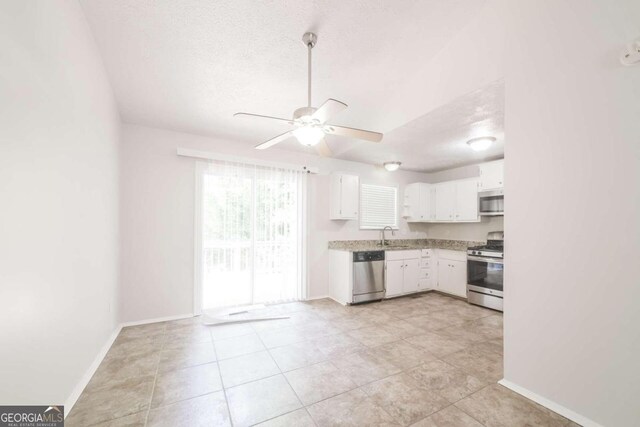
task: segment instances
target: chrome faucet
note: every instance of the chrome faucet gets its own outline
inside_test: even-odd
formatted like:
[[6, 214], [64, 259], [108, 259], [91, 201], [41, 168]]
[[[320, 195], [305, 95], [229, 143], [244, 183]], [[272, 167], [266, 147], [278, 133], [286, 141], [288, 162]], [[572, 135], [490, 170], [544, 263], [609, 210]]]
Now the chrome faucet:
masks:
[[386, 246], [387, 244], [385, 236], [385, 231], [387, 228], [391, 230], [393, 236], [396, 234], [391, 226], [385, 226], [380, 232], [381, 237], [380, 241], [380, 245], [382, 246]]

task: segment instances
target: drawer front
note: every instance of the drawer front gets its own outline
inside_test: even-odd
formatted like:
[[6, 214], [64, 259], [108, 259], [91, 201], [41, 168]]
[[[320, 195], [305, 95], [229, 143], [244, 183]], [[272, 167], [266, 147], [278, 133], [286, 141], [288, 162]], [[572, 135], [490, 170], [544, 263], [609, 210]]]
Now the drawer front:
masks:
[[450, 250], [438, 249], [438, 259], [446, 259], [454, 261], [466, 261], [466, 251], [458, 251]]
[[394, 260], [413, 259], [420, 258], [420, 250], [393, 250], [391, 251], [385, 251], [385, 260]]
[[423, 268], [430, 268], [432, 267], [432, 263], [431, 259], [427, 258], [421, 258], [420, 263], [420, 267]]
[[433, 256], [433, 250], [431, 249], [422, 249], [421, 252], [421, 257], [424, 258], [432, 258]]
[[422, 279], [426, 279], [431, 278], [431, 270], [429, 269], [420, 268], [419, 278]]

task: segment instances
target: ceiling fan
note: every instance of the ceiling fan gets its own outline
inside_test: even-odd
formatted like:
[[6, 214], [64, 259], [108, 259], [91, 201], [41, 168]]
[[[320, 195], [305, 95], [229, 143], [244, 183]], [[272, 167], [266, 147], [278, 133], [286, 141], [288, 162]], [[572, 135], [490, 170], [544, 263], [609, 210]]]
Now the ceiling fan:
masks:
[[325, 134], [356, 138], [372, 142], [380, 142], [383, 137], [382, 133], [328, 124], [327, 121], [347, 107], [345, 103], [330, 98], [317, 108], [311, 106], [311, 68], [312, 48], [316, 45], [317, 37], [314, 33], [308, 32], [303, 35], [302, 40], [307, 47], [308, 51], [308, 106], [295, 109], [292, 119], [280, 118], [241, 112], [233, 114], [234, 116], [259, 118], [288, 123], [294, 127], [293, 129], [259, 144], [254, 147], [258, 149], [266, 149], [293, 136], [304, 146], [314, 146], [319, 154], [323, 156], [330, 156], [331, 152], [324, 138]]

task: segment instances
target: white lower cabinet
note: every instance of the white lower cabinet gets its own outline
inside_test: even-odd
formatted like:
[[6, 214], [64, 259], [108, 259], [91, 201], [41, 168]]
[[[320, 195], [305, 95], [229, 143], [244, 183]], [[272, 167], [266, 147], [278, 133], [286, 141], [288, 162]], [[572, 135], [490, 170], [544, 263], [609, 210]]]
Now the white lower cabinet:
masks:
[[433, 249], [421, 249], [420, 270], [418, 284], [418, 291], [423, 291], [433, 289], [436, 278], [434, 264], [437, 263]]
[[467, 279], [466, 275], [467, 271], [466, 254], [460, 251], [438, 250], [438, 273], [437, 290], [457, 296], [466, 297], [466, 285]]
[[390, 297], [404, 294], [403, 293], [404, 272], [404, 268], [405, 260], [386, 260], [386, 274], [385, 281], [386, 293], [386, 297]]
[[[407, 250], [385, 251], [385, 285], [387, 298], [415, 293], [433, 289], [446, 293], [466, 298], [466, 252], [438, 249], [423, 249], [421, 250]], [[329, 296], [336, 301], [344, 305], [353, 303], [353, 252], [341, 250], [329, 250], [330, 258], [330, 277]]]
[[392, 297], [409, 293], [416, 292], [419, 290], [420, 263], [420, 251], [416, 250], [411, 250], [407, 251], [387, 251], [385, 254], [385, 277], [386, 297]]
[[385, 256], [385, 277], [386, 297], [393, 297], [433, 289], [456, 296], [466, 297], [467, 267], [466, 252], [462, 251], [423, 249], [424, 250], [396, 251], [386, 251]]
[[415, 292], [419, 291], [419, 276], [420, 272], [419, 259], [415, 258], [416, 259], [409, 259], [405, 260], [405, 266], [403, 282], [403, 293], [408, 293]]

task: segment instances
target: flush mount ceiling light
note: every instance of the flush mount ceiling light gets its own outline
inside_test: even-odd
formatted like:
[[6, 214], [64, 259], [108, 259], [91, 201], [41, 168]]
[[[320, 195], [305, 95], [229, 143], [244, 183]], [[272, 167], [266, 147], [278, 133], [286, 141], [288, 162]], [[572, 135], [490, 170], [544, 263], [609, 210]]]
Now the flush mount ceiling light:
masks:
[[401, 164], [401, 162], [385, 162], [383, 165], [387, 171], [394, 171], [398, 170]]
[[496, 139], [495, 137], [477, 137], [479, 138], [474, 138], [466, 142], [474, 151], [482, 151], [488, 149]]

